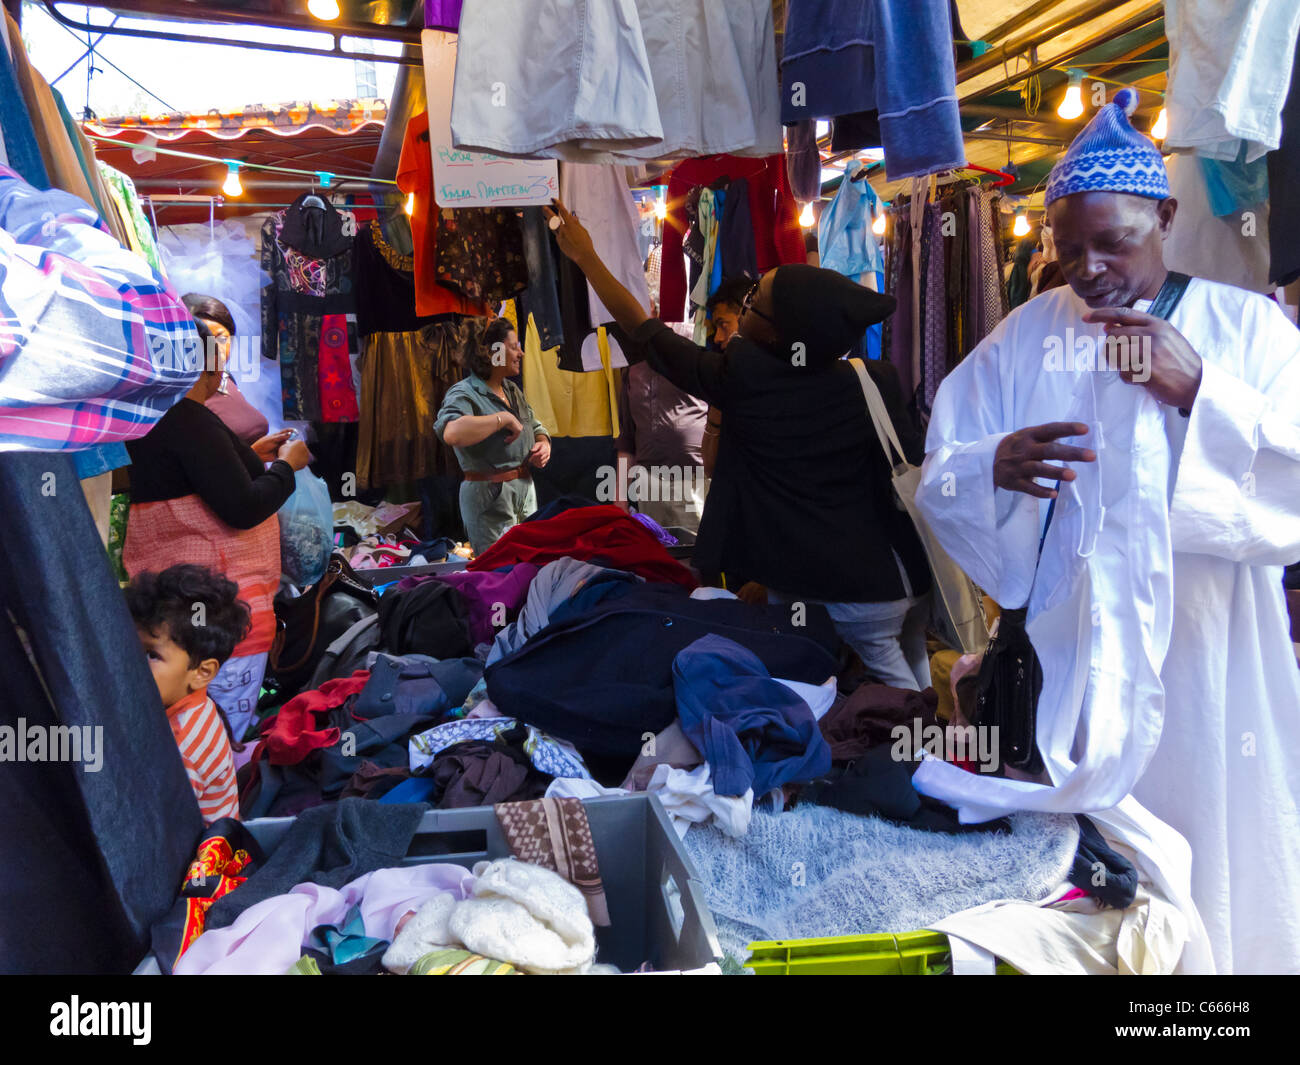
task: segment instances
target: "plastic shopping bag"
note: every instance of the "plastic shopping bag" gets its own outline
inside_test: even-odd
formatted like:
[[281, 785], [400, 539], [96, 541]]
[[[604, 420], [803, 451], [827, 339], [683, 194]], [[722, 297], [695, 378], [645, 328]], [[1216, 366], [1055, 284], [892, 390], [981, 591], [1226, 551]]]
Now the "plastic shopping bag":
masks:
[[302, 468], [295, 473], [296, 489], [279, 511], [282, 571], [289, 580], [301, 587], [314, 585], [324, 576], [333, 548], [333, 521], [332, 504], [325, 481]]

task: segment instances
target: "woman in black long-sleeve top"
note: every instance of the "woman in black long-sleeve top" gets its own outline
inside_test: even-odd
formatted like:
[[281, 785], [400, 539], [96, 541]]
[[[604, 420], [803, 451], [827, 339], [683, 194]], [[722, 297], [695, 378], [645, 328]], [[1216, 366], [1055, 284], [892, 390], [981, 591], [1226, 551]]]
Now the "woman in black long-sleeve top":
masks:
[[869, 326], [892, 313], [895, 301], [836, 273], [802, 264], [782, 265], [762, 275], [745, 299], [738, 330], [720, 353], [698, 347], [649, 315], [602, 263], [583, 225], [557, 202], [554, 225], [558, 247], [581, 268], [599, 299], [632, 341], [625, 348], [629, 361], [643, 359], [678, 387], [723, 412], [725, 426], [692, 560], [701, 573], [741, 574], [765, 587], [773, 601], [823, 603], [841, 635], [878, 679], [892, 686], [922, 690], [930, 684], [924, 637], [932, 575], [912, 521], [896, 505], [888, 461], [871, 424], [864, 392], [854, 368], [841, 357]]
[[209, 693], [225, 713], [238, 739], [253, 717], [275, 628], [272, 603], [280, 578], [279, 528], [276, 513], [295, 489], [295, 471], [306, 466], [310, 457], [305, 444], [278, 433], [247, 446], [204, 404], [219, 388], [225, 359], [224, 345], [213, 340], [200, 321], [200, 335], [208, 355], [204, 371], [189, 392], [166, 413], [146, 436], [128, 444], [132, 501], [123, 552], [123, 565], [132, 577], [145, 570], [160, 571], [179, 562], [201, 563], [235, 581], [252, 612], [252, 628], [209, 686]]

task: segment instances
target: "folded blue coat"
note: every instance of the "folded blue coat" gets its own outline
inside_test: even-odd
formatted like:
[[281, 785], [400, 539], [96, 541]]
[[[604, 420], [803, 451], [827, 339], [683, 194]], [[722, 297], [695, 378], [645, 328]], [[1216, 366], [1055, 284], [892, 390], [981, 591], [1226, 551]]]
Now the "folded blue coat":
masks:
[[751, 788], [758, 797], [786, 783], [809, 780], [830, 772], [831, 753], [808, 704], [790, 689], [773, 678], [757, 655], [733, 641], [716, 635], [706, 635], [678, 653], [673, 668], [676, 703], [684, 733], [704, 755], [710, 766], [714, 791], [720, 795], [742, 795]]
[[597, 780], [621, 781], [640, 751], [645, 733], [658, 734], [678, 717], [672, 666], [679, 653], [698, 639], [715, 632], [751, 652], [773, 676], [819, 685], [835, 672], [835, 633], [823, 607], [809, 605], [801, 625], [794, 625], [788, 607], [753, 607], [737, 600], [695, 600], [677, 586], [648, 584], [637, 586], [578, 615], [552, 622], [515, 651], [486, 668], [488, 695], [503, 714], [520, 719], [578, 747]]

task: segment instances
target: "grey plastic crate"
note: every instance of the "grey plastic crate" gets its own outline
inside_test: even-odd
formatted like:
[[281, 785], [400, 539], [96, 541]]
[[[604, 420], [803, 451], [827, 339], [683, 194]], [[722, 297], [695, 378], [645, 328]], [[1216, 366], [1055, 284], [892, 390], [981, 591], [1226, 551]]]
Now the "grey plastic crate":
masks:
[[[612, 921], [609, 928], [597, 929], [598, 959], [629, 973], [649, 961], [654, 971], [718, 973], [722, 955], [716, 928], [693, 867], [656, 796], [641, 794], [584, 800]], [[470, 868], [478, 861], [508, 856], [510, 852], [492, 807], [427, 811], [403, 865], [450, 862]], [[293, 818], [261, 818], [244, 823], [269, 857], [293, 824]], [[136, 972], [157, 971], [151, 954]]]

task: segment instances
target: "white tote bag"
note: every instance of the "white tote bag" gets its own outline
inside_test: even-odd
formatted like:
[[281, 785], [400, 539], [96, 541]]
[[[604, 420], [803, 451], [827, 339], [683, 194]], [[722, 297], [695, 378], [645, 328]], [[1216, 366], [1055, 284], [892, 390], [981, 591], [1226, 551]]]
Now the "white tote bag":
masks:
[[871, 419], [890, 468], [898, 506], [909, 514], [928, 558], [933, 579], [932, 600], [932, 626], [937, 635], [951, 647], [968, 654], [981, 653], [988, 647], [989, 634], [978, 589], [943, 548], [931, 531], [915, 502], [922, 469], [907, 462], [882, 396], [861, 359], [850, 359], [858, 375]]

